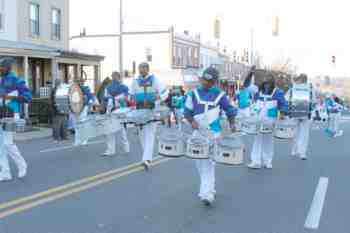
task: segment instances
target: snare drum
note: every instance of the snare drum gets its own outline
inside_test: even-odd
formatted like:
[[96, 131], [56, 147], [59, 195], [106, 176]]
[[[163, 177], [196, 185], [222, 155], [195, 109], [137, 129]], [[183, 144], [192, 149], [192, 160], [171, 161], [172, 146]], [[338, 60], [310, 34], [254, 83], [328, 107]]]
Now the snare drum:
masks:
[[282, 120], [276, 122], [274, 130], [274, 137], [280, 139], [293, 139], [295, 134], [295, 130], [297, 125], [297, 122], [293, 120]]
[[181, 132], [177, 129], [171, 128], [162, 128], [159, 135], [158, 140], [158, 151], [159, 155], [166, 157], [174, 157], [172, 158], [182, 157], [185, 153], [185, 142]]
[[247, 118], [242, 120], [241, 127], [242, 127], [242, 131], [247, 134], [251, 135], [255, 135], [259, 132], [260, 128], [260, 120], [256, 117], [249, 117]]
[[131, 123], [137, 125], [144, 125], [151, 122], [154, 119], [153, 116], [152, 110], [148, 109], [135, 109], [137, 110], [133, 110], [128, 113], [127, 114], [127, 119], [128, 123]]
[[209, 138], [202, 135], [198, 134], [193, 135], [187, 140], [187, 144], [185, 157], [192, 159], [209, 159], [210, 155], [213, 150], [213, 144], [211, 143]]
[[158, 121], [162, 121], [167, 120], [170, 113], [170, 109], [168, 107], [164, 106], [160, 106], [156, 107], [153, 111], [154, 117], [154, 119]]
[[243, 164], [244, 160], [244, 146], [240, 138], [241, 137], [227, 136], [229, 137], [224, 137], [219, 140], [217, 146], [217, 150], [215, 156], [215, 161], [218, 163], [228, 165], [239, 165]]
[[274, 123], [271, 121], [263, 121], [261, 124], [260, 129], [260, 133], [265, 134], [272, 134], [274, 127]]
[[112, 112], [111, 116], [116, 119], [120, 121], [120, 123], [126, 123], [128, 118], [128, 116], [127, 118], [129, 112], [131, 112], [131, 109], [129, 108], [120, 108]]
[[23, 119], [6, 118], [2, 118], [0, 121], [2, 129], [5, 131], [10, 132], [24, 132], [25, 126], [26, 121]]

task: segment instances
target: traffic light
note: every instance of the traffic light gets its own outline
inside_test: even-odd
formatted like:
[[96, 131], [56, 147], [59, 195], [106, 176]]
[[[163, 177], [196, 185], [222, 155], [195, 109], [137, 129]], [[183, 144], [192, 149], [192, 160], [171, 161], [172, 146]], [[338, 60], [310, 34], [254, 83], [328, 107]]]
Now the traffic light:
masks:
[[336, 61], [336, 57], [334, 56], [332, 56], [332, 62], [334, 65]]

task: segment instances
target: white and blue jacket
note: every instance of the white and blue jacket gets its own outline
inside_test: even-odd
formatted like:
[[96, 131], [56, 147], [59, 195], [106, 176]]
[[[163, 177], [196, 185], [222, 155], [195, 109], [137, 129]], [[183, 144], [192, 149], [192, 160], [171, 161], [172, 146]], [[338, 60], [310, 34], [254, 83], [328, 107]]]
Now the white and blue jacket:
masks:
[[258, 112], [258, 116], [263, 120], [276, 120], [279, 112], [288, 113], [288, 102], [286, 99], [283, 91], [277, 88], [275, 88], [272, 92], [271, 94], [267, 94], [267, 92], [261, 92], [263, 91], [258, 92], [255, 96], [257, 110]]
[[157, 78], [152, 74], [149, 75], [145, 77], [141, 76], [140, 76], [133, 80], [130, 91], [130, 95], [132, 95], [135, 100], [136, 104], [136, 106], [142, 106], [139, 108], [142, 108], [143, 102], [147, 102], [151, 104], [155, 104], [156, 101], [158, 96], [159, 96], [162, 101], [166, 100], [168, 96], [168, 93], [163, 83]]
[[119, 81], [113, 80], [111, 84], [107, 86], [105, 96], [109, 108], [123, 107], [127, 107], [128, 103], [127, 99], [129, 95], [129, 88], [125, 85]]
[[184, 114], [186, 118], [194, 118], [198, 122], [201, 127], [210, 129], [213, 133], [221, 133], [220, 118], [220, 112], [223, 111], [226, 113], [227, 118], [235, 117], [237, 114], [237, 109], [232, 106], [229, 102], [229, 99], [225, 93], [216, 86], [211, 88], [207, 92], [203, 87], [198, 87], [187, 94], [185, 102], [184, 110]]

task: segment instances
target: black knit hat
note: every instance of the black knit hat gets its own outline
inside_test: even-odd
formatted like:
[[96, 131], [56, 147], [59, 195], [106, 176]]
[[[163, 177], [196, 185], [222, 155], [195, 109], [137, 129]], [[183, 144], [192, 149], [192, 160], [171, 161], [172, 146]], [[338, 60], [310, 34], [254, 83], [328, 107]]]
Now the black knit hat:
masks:
[[210, 68], [205, 69], [201, 77], [201, 79], [203, 79], [207, 81], [217, 80], [219, 77], [219, 72], [216, 68], [212, 67], [208, 67]]
[[16, 62], [16, 60], [14, 58], [10, 57], [3, 57], [1, 58], [0, 59], [0, 67], [7, 68], [11, 68], [13, 64], [17, 63]]

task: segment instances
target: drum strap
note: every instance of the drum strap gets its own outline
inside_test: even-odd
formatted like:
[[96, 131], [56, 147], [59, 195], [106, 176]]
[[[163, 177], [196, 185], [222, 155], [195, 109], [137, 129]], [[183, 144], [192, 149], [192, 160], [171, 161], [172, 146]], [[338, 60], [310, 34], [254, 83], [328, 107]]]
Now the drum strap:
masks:
[[209, 109], [209, 105], [210, 106], [214, 107], [218, 105], [218, 104], [221, 99], [225, 94], [224, 92], [221, 92], [214, 101], [205, 101], [201, 100], [201, 98], [200, 97], [197, 89], [195, 89], [194, 92], [194, 94], [196, 98], [198, 103], [205, 106], [205, 111], [206, 113]]

